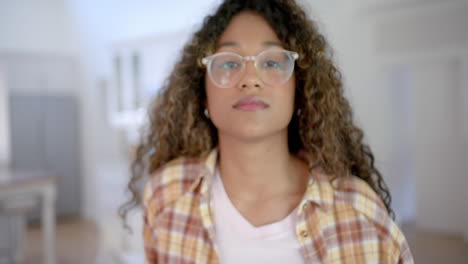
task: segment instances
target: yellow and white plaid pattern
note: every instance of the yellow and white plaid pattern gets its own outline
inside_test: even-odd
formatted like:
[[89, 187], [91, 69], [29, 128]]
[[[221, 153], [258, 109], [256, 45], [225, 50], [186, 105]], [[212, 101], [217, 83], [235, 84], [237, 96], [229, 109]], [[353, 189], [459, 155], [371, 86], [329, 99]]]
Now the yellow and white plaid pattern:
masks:
[[[329, 177], [317, 169], [311, 173], [308, 186], [297, 212], [296, 232], [305, 263], [371, 263], [388, 264], [392, 263], [405, 264], [413, 263], [411, 252], [401, 231], [388, 215], [381, 200], [365, 182], [357, 177], [339, 178], [332, 184]], [[215, 234], [209, 194], [219, 152], [215, 148], [208, 156], [199, 158], [179, 158], [170, 162], [156, 172], [145, 186], [144, 197], [144, 224], [143, 233], [147, 263], [219, 263], [217, 245], [213, 242]], [[301, 157], [307, 160], [307, 155], [302, 151]]]

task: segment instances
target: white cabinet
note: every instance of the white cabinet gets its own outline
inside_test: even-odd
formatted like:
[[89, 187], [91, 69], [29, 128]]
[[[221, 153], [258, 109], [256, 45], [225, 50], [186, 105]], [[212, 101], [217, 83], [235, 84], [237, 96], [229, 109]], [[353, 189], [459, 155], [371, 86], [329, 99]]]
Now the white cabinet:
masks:
[[[34, 54], [0, 54], [0, 64], [4, 65], [6, 72], [7, 85], [10, 89], [9, 94], [9, 124], [11, 156], [10, 164], [13, 169], [28, 169], [54, 172], [58, 177], [57, 216], [76, 216], [80, 214], [81, 189], [80, 130], [79, 102], [77, 94], [77, 88], [79, 84], [79, 75], [77, 63], [74, 59], [61, 56]], [[36, 212], [31, 218], [39, 218]]]

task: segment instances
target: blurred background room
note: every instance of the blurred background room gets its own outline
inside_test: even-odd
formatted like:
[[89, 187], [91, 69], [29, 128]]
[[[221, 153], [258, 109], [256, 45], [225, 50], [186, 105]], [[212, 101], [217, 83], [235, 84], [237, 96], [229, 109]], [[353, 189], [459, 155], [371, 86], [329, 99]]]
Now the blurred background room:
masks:
[[[133, 210], [128, 220], [133, 232], [126, 232], [116, 210], [130, 196], [126, 190], [132, 153], [139, 136], [139, 127], [145, 123], [146, 107], [171, 69], [183, 45], [209, 12], [219, 4], [220, 0], [127, 1], [57, 0], [0, 0], [0, 263], [143, 263], [143, 248], [141, 236], [141, 211]], [[299, 0], [318, 25], [334, 50], [334, 59], [343, 75], [346, 94], [354, 109], [356, 122], [365, 130], [365, 137], [375, 154], [377, 164], [391, 190], [396, 219], [408, 239], [416, 263], [468, 263], [468, 0], [335, 0], [331, 1]]]

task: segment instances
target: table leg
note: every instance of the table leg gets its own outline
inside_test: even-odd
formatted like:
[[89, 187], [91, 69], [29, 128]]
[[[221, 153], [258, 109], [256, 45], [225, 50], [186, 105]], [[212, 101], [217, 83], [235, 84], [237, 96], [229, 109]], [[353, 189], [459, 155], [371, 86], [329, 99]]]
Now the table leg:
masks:
[[43, 232], [43, 258], [44, 264], [55, 264], [56, 260], [55, 249], [56, 244], [55, 235], [55, 229], [56, 225], [55, 220], [55, 199], [56, 193], [55, 186], [51, 185], [44, 189], [42, 198], [42, 207], [41, 224]]

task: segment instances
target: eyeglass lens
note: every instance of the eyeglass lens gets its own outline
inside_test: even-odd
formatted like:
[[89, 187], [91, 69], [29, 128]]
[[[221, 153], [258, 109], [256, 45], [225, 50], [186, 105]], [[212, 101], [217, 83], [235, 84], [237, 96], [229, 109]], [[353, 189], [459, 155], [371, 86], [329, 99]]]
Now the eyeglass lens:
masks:
[[[294, 65], [294, 59], [286, 51], [280, 50], [272, 50], [261, 53], [256, 58], [255, 67], [260, 78], [263, 82], [269, 85], [280, 85], [288, 81], [291, 76]], [[232, 87], [238, 83], [242, 77], [245, 69], [245, 62], [241, 56], [231, 53], [221, 53], [214, 56], [209, 69], [211, 79], [217, 86], [225, 88]]]

